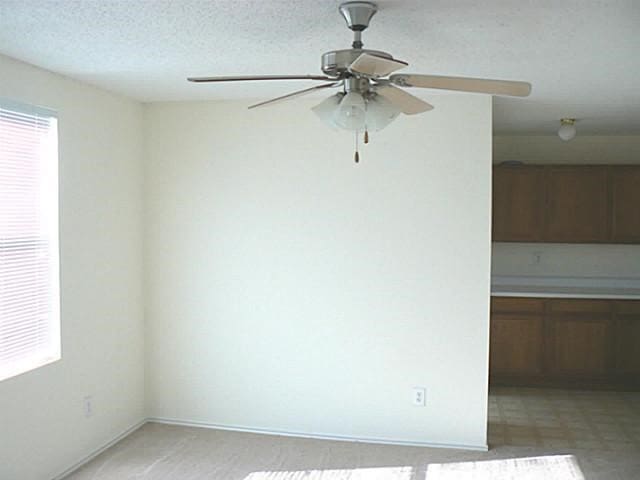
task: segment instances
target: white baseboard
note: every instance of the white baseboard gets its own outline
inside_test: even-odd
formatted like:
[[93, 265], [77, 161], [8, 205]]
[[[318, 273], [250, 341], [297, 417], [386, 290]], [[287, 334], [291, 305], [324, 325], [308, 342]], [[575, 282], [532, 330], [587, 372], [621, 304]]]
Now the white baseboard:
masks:
[[146, 421], [164, 424], [194, 427], [259, 434], [325, 440], [368, 443], [418, 447], [439, 448], [458, 449], [480, 451], [488, 451], [488, 444], [483, 444], [479, 445], [453, 444], [426, 442], [419, 442], [370, 437], [355, 437], [326, 434], [315, 434], [287, 431], [273, 430], [223, 424], [215, 424], [203, 422], [157, 417], [149, 417]]
[[143, 419], [134, 424], [100, 447], [61, 473], [53, 477], [52, 480], [62, 480], [69, 475], [118, 442], [139, 428], [147, 422], [147, 419]]

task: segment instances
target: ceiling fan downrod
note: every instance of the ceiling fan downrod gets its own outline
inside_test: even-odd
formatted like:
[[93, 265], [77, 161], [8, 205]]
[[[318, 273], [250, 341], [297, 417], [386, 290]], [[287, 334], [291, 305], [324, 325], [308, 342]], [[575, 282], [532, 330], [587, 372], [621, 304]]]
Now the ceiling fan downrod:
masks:
[[340, 5], [339, 10], [346, 22], [349, 29], [351, 29], [354, 33], [354, 39], [352, 45], [352, 49], [363, 49], [363, 43], [361, 37], [362, 32], [368, 27], [371, 19], [378, 9], [376, 4], [364, 1], [350, 1]]

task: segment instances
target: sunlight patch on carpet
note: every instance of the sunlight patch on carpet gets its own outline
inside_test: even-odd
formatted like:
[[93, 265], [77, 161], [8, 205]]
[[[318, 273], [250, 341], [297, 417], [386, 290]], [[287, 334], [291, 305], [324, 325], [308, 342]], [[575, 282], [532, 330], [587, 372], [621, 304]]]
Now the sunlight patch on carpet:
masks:
[[427, 469], [426, 480], [566, 480], [585, 480], [574, 455], [560, 455], [558, 456], [549, 456], [470, 462], [465, 462], [441, 464], [430, 464]]
[[413, 467], [381, 467], [379, 468], [366, 468], [323, 470], [278, 471], [270, 471], [254, 472], [247, 476], [244, 480], [411, 480], [413, 473]]

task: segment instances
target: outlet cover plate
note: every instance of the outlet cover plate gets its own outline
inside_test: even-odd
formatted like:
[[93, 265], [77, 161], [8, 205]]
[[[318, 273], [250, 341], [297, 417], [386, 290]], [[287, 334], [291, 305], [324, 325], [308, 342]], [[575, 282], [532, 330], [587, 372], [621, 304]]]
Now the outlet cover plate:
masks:
[[419, 406], [424, 407], [426, 404], [426, 388], [424, 387], [417, 386], [412, 388], [412, 398], [414, 406]]

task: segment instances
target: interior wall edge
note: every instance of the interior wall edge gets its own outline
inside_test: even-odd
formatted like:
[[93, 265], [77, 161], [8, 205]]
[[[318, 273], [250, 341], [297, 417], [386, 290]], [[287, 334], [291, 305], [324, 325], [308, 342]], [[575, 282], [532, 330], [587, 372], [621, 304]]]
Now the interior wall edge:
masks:
[[60, 473], [54, 476], [51, 480], [62, 480], [64, 479], [101, 454], [108, 449], [134, 432], [150, 421], [146, 418], [143, 418], [132, 425], [113, 438], [102, 445]]

